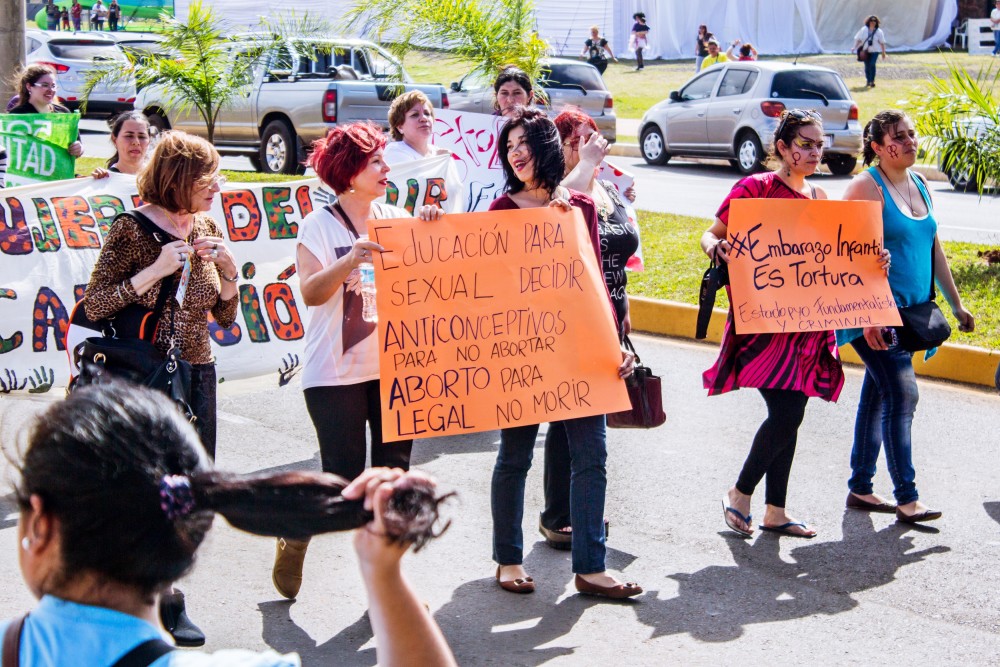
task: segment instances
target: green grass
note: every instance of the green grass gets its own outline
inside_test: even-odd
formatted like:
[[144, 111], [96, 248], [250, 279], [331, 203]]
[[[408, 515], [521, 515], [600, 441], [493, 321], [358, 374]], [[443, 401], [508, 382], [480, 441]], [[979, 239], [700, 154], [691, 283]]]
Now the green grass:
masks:
[[[699, 246], [701, 234], [712, 224], [710, 220], [686, 216], [639, 211], [642, 234], [642, 244], [645, 272], [630, 274], [628, 292], [632, 295], [696, 304], [702, 275], [709, 262]], [[950, 342], [1000, 350], [1000, 264], [989, 264], [977, 254], [993, 246], [945, 241], [944, 247], [964, 305], [976, 318], [976, 331], [966, 334], [958, 331], [957, 323], [942, 298], [939, 302], [954, 330]], [[724, 292], [719, 292], [716, 307], [727, 308], [728, 304]]]
[[[236, 183], [275, 183], [306, 178], [303, 176], [292, 176], [280, 174], [264, 174], [251, 171], [221, 170], [228, 181]], [[91, 174], [94, 168], [99, 167], [105, 168], [106, 159], [102, 158], [83, 157], [76, 160], [76, 175], [81, 176], [87, 176]]]
[[[991, 61], [990, 56], [970, 56], [964, 53], [919, 52], [896, 54], [890, 53], [887, 60], [879, 63], [876, 89], [866, 89], [862, 63], [857, 62], [852, 54], [801, 56], [798, 63], [832, 68], [841, 74], [858, 105], [862, 121], [869, 119], [882, 109], [904, 106], [908, 99], [919, 96], [926, 87], [930, 73], [947, 76], [946, 58], [957, 60], [972, 71], [987, 67]], [[639, 118], [654, 104], [668, 97], [671, 90], [676, 90], [694, 75], [694, 59], [681, 61], [648, 61], [643, 71], [636, 73], [634, 60], [611, 62], [604, 76], [605, 81], [614, 96], [615, 111], [619, 118]], [[470, 67], [447, 54], [438, 52], [414, 52], [407, 57], [406, 66], [416, 81], [441, 83], [446, 86], [466, 73]], [[792, 61], [793, 57], [785, 56], [771, 58], [764, 56], [762, 60]]]

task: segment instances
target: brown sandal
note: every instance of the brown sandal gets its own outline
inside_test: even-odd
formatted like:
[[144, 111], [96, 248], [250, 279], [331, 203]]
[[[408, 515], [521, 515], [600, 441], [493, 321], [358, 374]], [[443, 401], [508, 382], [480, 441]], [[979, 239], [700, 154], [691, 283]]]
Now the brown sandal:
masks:
[[502, 566], [498, 565], [496, 573], [496, 580], [502, 589], [512, 593], [523, 594], [534, 593], [535, 587], [532, 577], [520, 578], [510, 581], [500, 581], [500, 574]]

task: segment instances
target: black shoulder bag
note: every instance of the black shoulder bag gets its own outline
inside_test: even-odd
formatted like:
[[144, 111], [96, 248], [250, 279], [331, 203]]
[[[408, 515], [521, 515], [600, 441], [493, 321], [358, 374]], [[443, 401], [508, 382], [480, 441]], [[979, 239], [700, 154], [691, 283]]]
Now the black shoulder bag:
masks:
[[935, 302], [936, 296], [934, 272], [935, 258], [935, 246], [932, 242], [931, 249], [931, 285], [930, 300], [925, 302], [910, 306], [897, 308], [903, 325], [896, 328], [899, 346], [903, 349], [912, 352], [927, 350], [940, 346], [950, 337], [951, 328], [942, 312]]
[[699, 309], [696, 326], [696, 339], [704, 339], [707, 335], [707, 330], [713, 311], [716, 299], [716, 292], [729, 283], [728, 265], [717, 260], [717, 246], [713, 250], [709, 268], [704, 272], [699, 294]]
[[[153, 344], [158, 324], [168, 300], [175, 296], [177, 288], [176, 276], [172, 275], [162, 279], [156, 303], [152, 311], [138, 304], [131, 304], [109, 317], [94, 321], [87, 319], [82, 301], [75, 307], [71, 320], [71, 327], [81, 327], [102, 335], [88, 337], [73, 350], [74, 363], [78, 372], [68, 389], [121, 379], [160, 391], [173, 399], [188, 420], [193, 421], [194, 417], [190, 404], [191, 392], [191, 364], [180, 358], [180, 351], [174, 341], [176, 312], [172, 315], [170, 323], [171, 348], [164, 357]], [[132, 211], [129, 215], [138, 221], [141, 228], [163, 246], [170, 239], [150, 220], [141, 214]]]

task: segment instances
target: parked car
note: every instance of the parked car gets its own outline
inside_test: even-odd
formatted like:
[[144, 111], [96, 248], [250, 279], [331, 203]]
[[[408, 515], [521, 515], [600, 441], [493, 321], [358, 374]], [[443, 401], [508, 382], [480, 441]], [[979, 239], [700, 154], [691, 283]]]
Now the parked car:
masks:
[[666, 99], [648, 110], [640, 122], [640, 148], [645, 161], [655, 165], [666, 164], [674, 155], [726, 159], [743, 174], [750, 174], [764, 169], [769, 143], [784, 109], [799, 108], [816, 110], [822, 117], [826, 144], [823, 161], [834, 175], [848, 175], [855, 169], [862, 146], [862, 129], [858, 121], [859, 110], [840, 74], [828, 68], [773, 61], [721, 63], [702, 71]]
[[[951, 152], [948, 146], [949, 137], [941, 137], [936, 140], [940, 145], [938, 167], [947, 177], [954, 190], [962, 192], [979, 192], [1000, 187], [1000, 183], [989, 181], [979, 184], [979, 170], [967, 160], [951, 159]], [[995, 163], [1000, 152], [1000, 127], [988, 117], [977, 116], [970, 118], [954, 121], [954, 138], [958, 138], [975, 141], [977, 151], [982, 159], [991, 160]]]
[[[26, 30], [26, 63], [47, 63], [57, 71], [58, 96], [63, 104], [72, 109], [79, 109], [81, 101], [80, 93], [86, 80], [87, 70], [96, 63], [105, 64], [112, 60], [126, 65], [128, 61], [113, 39], [98, 33], [71, 33], [36, 30]], [[133, 81], [114, 84], [103, 84], [97, 87], [89, 98], [86, 109], [88, 116], [114, 115], [122, 111], [131, 110], [136, 96], [135, 85]]]
[[[554, 116], [566, 105], [575, 105], [589, 114], [594, 120], [603, 136], [610, 142], [615, 142], [617, 120], [613, 106], [613, 96], [606, 86], [598, 70], [588, 63], [569, 59], [551, 58], [543, 61], [542, 77], [539, 83], [550, 100], [543, 106], [549, 115]], [[490, 114], [494, 112], [493, 78], [481, 73], [470, 73], [457, 82], [451, 84], [450, 109]]]
[[[254, 54], [260, 47], [260, 42], [237, 39], [231, 43], [230, 50], [234, 65], [241, 59], [254, 58], [253, 81], [233, 103], [220, 111], [215, 128], [214, 142], [221, 155], [246, 155], [257, 170], [267, 173], [302, 173], [307, 147], [339, 123], [370, 120], [387, 129], [388, 108], [399, 93], [415, 89], [423, 91], [437, 108], [448, 108], [448, 97], [443, 86], [381, 81], [398, 77], [408, 78], [401, 65], [376, 45], [360, 40], [334, 39], [302, 40], [313, 57], [303, 57], [298, 49], [274, 45], [259, 60]], [[140, 91], [135, 106], [146, 114], [152, 125], [161, 130], [178, 129], [203, 137], [207, 136], [206, 125], [196, 110], [179, 111], [171, 105], [162, 87], [151, 86]]]

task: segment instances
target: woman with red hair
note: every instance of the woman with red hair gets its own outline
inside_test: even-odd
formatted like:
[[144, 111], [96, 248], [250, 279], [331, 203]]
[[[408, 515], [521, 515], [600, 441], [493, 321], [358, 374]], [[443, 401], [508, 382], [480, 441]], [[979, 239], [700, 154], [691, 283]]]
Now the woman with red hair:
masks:
[[[310, 320], [305, 332], [305, 359], [301, 376], [306, 405], [318, 436], [323, 471], [354, 480], [366, 467], [366, 424], [371, 434], [371, 465], [408, 470], [412, 441], [382, 442], [377, 323], [363, 320], [359, 264], [372, 262], [372, 255], [384, 248], [368, 240], [365, 223], [367, 219], [410, 218], [408, 211], [384, 204], [389, 168], [382, 156], [387, 140], [381, 129], [369, 122], [342, 125], [332, 129], [325, 138], [315, 142], [308, 163], [337, 197], [333, 203], [313, 211], [303, 220], [297, 236], [296, 265], [303, 300], [310, 309]], [[295, 598], [301, 584], [302, 568], [308, 541], [279, 538], [272, 579], [277, 591], [286, 598]]]

